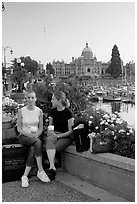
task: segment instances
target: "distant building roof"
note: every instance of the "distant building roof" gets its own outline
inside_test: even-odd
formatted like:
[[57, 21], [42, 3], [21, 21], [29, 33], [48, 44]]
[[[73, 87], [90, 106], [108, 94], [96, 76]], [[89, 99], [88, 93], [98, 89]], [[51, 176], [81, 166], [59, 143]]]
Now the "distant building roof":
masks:
[[92, 58], [93, 58], [93, 54], [91, 48], [88, 47], [88, 43], [86, 43], [86, 46], [83, 50], [81, 56], [85, 57], [83, 58], [89, 58], [87, 59]]

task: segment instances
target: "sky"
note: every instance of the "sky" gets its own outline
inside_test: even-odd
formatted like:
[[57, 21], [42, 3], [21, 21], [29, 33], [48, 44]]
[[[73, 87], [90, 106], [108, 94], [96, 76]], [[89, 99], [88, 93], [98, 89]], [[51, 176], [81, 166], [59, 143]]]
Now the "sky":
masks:
[[38, 62], [41, 61], [45, 66], [47, 63], [59, 60], [60, 61], [64, 60], [67, 64], [72, 61], [72, 57], [77, 58], [81, 56], [82, 51], [86, 46], [86, 41], [94, 54], [98, 61], [106, 62], [110, 61], [113, 47], [116, 44], [118, 48], [121, 58], [125, 64], [132, 60], [135, 61], [135, 2], [59, 2], [12, 2], [8, 2], [4, 2], [5, 9], [2, 13], [2, 47], [10, 46], [14, 52], [11, 56], [9, 47], [6, 50], [6, 58], [7, 62], [11, 62], [15, 57], [18, 58], [22, 56], [29, 56]]

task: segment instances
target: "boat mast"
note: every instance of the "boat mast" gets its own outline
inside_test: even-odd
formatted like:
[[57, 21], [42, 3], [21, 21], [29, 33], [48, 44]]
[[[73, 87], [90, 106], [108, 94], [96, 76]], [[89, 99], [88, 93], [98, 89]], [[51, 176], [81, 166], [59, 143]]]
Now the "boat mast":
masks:
[[126, 83], [126, 76], [127, 78], [126, 73], [127, 75], [126, 70], [126, 65], [125, 68], [125, 85]]
[[121, 63], [122, 73], [122, 85], [123, 83], [123, 64], [121, 59]]

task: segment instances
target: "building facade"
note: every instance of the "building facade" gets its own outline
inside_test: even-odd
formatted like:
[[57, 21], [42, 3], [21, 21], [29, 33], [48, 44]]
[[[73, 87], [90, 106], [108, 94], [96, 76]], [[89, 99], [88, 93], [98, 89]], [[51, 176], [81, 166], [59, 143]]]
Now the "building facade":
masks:
[[105, 73], [105, 71], [109, 64], [107, 63], [102, 63], [101, 61], [97, 61], [97, 59], [95, 55], [93, 55], [93, 53], [90, 47], [88, 47], [88, 43], [86, 43], [86, 47], [83, 49], [80, 57], [74, 59], [74, 57], [72, 57], [72, 61], [68, 64], [63, 61], [62, 62], [58, 61], [53, 61], [53, 65], [52, 63], [53, 68], [55, 71], [55, 75], [56, 77], [73, 76], [89, 76], [93, 77], [97, 76], [98, 77], [103, 76], [101, 75]]

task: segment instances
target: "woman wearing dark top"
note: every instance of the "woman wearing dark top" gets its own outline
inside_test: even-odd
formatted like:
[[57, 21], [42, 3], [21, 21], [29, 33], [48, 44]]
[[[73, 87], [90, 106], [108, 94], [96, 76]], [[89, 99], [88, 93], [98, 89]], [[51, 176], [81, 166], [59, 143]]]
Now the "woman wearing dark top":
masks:
[[55, 92], [52, 97], [52, 103], [53, 107], [50, 112], [49, 123], [49, 125], [53, 125], [54, 127], [54, 132], [47, 132], [47, 136], [46, 147], [48, 158], [50, 163], [50, 167], [49, 172], [51, 172], [55, 173], [56, 169], [54, 164], [54, 160], [56, 151], [61, 151], [70, 145], [71, 145], [72, 141], [73, 141], [72, 132], [72, 128], [74, 120], [74, 119], [71, 112], [67, 107], [66, 109], [67, 103], [66, 95], [63, 92], [59, 91], [57, 92]]

